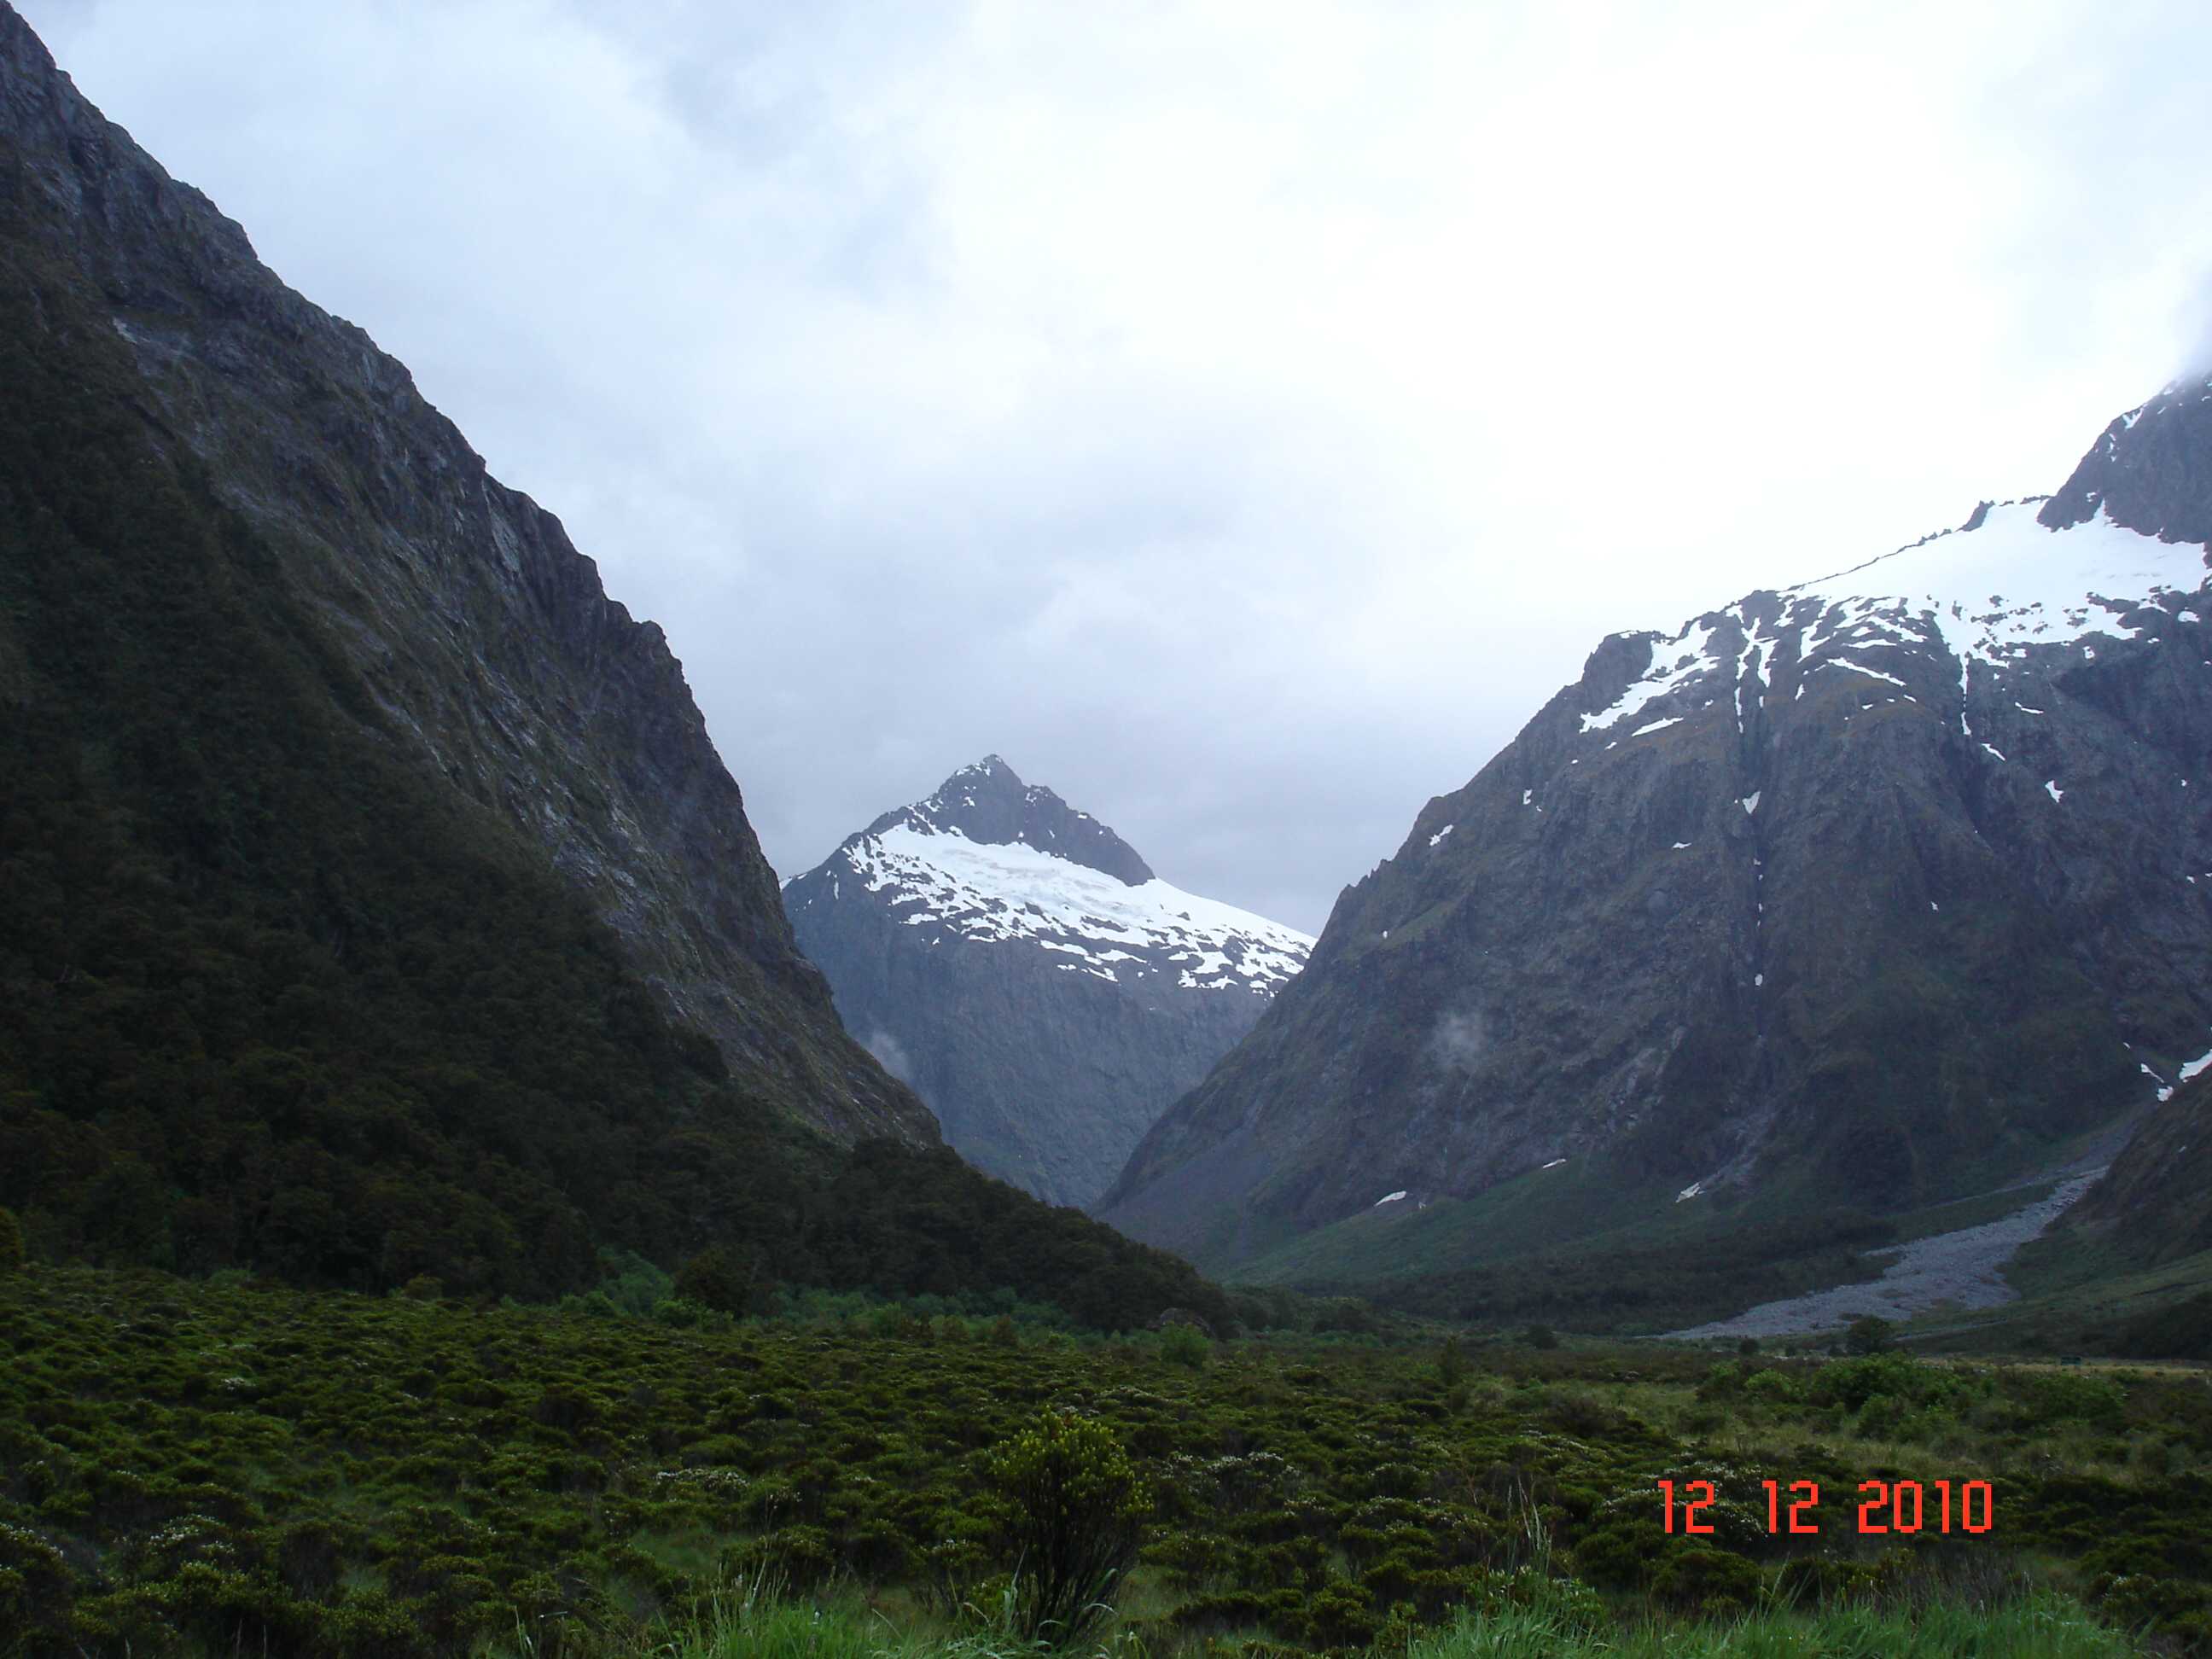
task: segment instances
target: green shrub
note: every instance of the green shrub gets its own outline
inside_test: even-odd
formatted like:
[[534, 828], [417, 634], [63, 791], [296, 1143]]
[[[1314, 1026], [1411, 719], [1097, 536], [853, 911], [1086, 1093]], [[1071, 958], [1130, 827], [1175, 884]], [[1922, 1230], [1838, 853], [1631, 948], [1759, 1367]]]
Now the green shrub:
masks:
[[20, 1271], [24, 1264], [24, 1253], [21, 1229], [16, 1218], [11, 1210], [0, 1206], [0, 1274]]
[[1206, 1335], [1194, 1326], [1176, 1322], [1169, 1326], [1161, 1333], [1159, 1346], [1162, 1358], [1170, 1363], [1197, 1369], [1204, 1368], [1212, 1346]]
[[1846, 1328], [1844, 1343], [1846, 1352], [1855, 1355], [1870, 1355], [1886, 1351], [1893, 1346], [1895, 1328], [1891, 1322], [1875, 1316], [1865, 1316], [1852, 1322]]
[[1694, 1547], [1670, 1554], [1660, 1567], [1652, 1585], [1655, 1597], [1680, 1608], [1711, 1614], [1743, 1613], [1758, 1603], [1764, 1579], [1758, 1567], [1737, 1553], [1706, 1547]]
[[2116, 1425], [2124, 1419], [2126, 1397], [2118, 1384], [2106, 1378], [2075, 1373], [2046, 1373], [2035, 1376], [2028, 1386], [2028, 1399], [2038, 1417], [2047, 1419], [2072, 1418], [2102, 1425]]
[[1455, 1334], [1447, 1338], [1437, 1356], [1437, 1369], [1438, 1381], [1448, 1392], [1459, 1388], [1464, 1381], [1468, 1367], [1464, 1351]]
[[1796, 1379], [1788, 1372], [1777, 1369], [1759, 1370], [1744, 1382], [1743, 1391], [1747, 1397], [1771, 1405], [1793, 1404], [1802, 1398], [1802, 1391]]
[[741, 1316], [749, 1309], [753, 1270], [726, 1246], [714, 1245], [694, 1255], [684, 1263], [674, 1277], [672, 1296], [721, 1312]]
[[1010, 1508], [1005, 1540], [1014, 1553], [1017, 1627], [1024, 1638], [1069, 1642], [1078, 1638], [1109, 1606], [1107, 1599], [1138, 1553], [1149, 1496], [1109, 1427], [1071, 1412], [1048, 1409], [987, 1462], [987, 1475]]
[[1539, 1349], [1556, 1349], [1559, 1346], [1559, 1338], [1550, 1327], [1543, 1324], [1531, 1324], [1525, 1328], [1520, 1340], [1528, 1346]]

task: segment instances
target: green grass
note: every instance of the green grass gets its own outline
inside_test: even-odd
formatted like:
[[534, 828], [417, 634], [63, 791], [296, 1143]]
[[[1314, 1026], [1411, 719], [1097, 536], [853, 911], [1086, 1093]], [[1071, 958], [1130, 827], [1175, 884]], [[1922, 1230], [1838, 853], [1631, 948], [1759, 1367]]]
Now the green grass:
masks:
[[[2101, 1626], [2077, 1601], [2047, 1591], [2023, 1591], [1992, 1602], [1952, 1592], [1888, 1605], [1832, 1603], [1806, 1609], [1772, 1607], [1729, 1619], [1590, 1620], [1589, 1603], [1565, 1595], [1542, 1595], [1525, 1607], [1460, 1613], [1440, 1626], [1377, 1642], [1363, 1651], [1419, 1659], [2125, 1659], [2143, 1651], [2122, 1633]], [[628, 1650], [639, 1659], [1011, 1659], [1052, 1651], [990, 1626], [956, 1632], [928, 1620], [896, 1624], [851, 1590], [804, 1599], [757, 1586], [739, 1586], [718, 1600], [701, 1621], [650, 1646]], [[1089, 1659], [1152, 1659], [1162, 1650], [1126, 1626], [1066, 1650]], [[489, 1650], [502, 1659], [534, 1659], [542, 1646], [523, 1639]], [[1264, 1635], [1238, 1633], [1266, 1648]]]

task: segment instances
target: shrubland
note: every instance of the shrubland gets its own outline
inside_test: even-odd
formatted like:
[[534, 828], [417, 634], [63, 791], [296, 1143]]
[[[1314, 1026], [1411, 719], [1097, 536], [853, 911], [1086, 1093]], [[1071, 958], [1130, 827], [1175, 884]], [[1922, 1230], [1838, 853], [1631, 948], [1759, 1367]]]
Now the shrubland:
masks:
[[[0, 1624], [18, 1652], [309, 1652], [342, 1656], [775, 1651], [771, 1632], [863, 1632], [875, 1651], [1012, 1651], [1040, 1638], [1162, 1654], [1295, 1650], [1640, 1652], [1729, 1641], [1728, 1651], [2121, 1652], [2130, 1632], [2182, 1651], [2212, 1637], [2212, 1392], [2196, 1373], [1929, 1362], [1891, 1352], [1845, 1358], [1456, 1336], [1102, 1334], [1013, 1295], [902, 1299], [810, 1292], [744, 1318], [639, 1285], [562, 1307], [297, 1290], [234, 1273], [208, 1279], [35, 1265], [0, 1279]], [[1990, 1482], [1991, 1529], [1860, 1536], [1859, 1481]], [[1762, 1481], [1820, 1483], [1816, 1536], [1769, 1534]], [[1660, 1480], [1713, 1482], [1712, 1534], [1666, 1530]], [[1883, 1632], [2044, 1632], [2045, 1645], [1886, 1647]], [[1088, 1517], [1071, 1533], [1039, 1521], [1066, 1511]]]

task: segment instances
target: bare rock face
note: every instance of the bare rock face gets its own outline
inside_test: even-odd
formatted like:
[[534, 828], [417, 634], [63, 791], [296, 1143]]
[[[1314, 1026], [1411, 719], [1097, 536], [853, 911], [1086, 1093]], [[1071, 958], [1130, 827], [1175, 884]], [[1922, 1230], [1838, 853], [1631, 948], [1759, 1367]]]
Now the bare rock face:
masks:
[[2212, 386], [2190, 385], [2116, 421], [2057, 498], [1979, 507], [1966, 526], [1831, 578], [1751, 596], [1666, 635], [1615, 635], [1468, 785], [1429, 805], [1397, 854], [1341, 896], [1307, 968], [1218, 1069], [1150, 1131], [1097, 1212], [1124, 1231], [1219, 1267], [1407, 1190], [1416, 1200], [1470, 1196], [1563, 1159], [1596, 1160], [1620, 1195], [1620, 1221], [1681, 1202], [1794, 1201], [1891, 1209], [1951, 1195], [2028, 1164], [2068, 1136], [2143, 1103], [2212, 1044], [2212, 620], [2202, 539], [2212, 536]]
[[302, 300], [258, 263], [244, 232], [195, 190], [175, 180], [79, 94], [19, 16], [0, 3], [0, 142], [10, 161], [9, 226], [76, 289], [92, 293], [143, 377], [139, 412], [166, 455], [195, 465], [285, 556], [285, 576], [330, 626], [376, 711], [453, 789], [521, 830], [616, 930], [635, 963], [675, 1015], [713, 1036], [734, 1076], [841, 1139], [883, 1133], [921, 1144], [938, 1139], [928, 1111], [839, 1030], [826, 983], [795, 946], [769, 867], [661, 630], [605, 597], [593, 562], [575, 551], [554, 516], [489, 476], [481, 459], [363, 331]]
[[1081, 1206], [1098, 1196], [1160, 1111], [1206, 1074], [1303, 963], [1312, 941], [1287, 928], [1170, 886], [1112, 830], [992, 756], [953, 775], [928, 799], [885, 813], [785, 889], [784, 900], [802, 947], [827, 973], [846, 1024], [933, 1108], [948, 1141], [972, 1164], [1054, 1203]]

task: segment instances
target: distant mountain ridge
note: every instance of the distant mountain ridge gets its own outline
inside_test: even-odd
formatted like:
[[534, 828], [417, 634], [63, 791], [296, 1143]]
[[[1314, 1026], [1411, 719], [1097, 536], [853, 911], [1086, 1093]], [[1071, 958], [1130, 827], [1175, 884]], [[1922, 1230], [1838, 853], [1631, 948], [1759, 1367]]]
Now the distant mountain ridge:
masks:
[[783, 890], [799, 945], [828, 975], [845, 1023], [932, 1104], [951, 1143], [974, 1164], [1056, 1202], [1081, 1206], [1097, 1196], [1158, 1111], [1205, 1073], [1302, 965], [1311, 941], [1291, 928], [1174, 888], [1109, 828], [1019, 776], [995, 754], [956, 772], [927, 799], [884, 813]]
[[1615, 635], [1468, 785], [1428, 805], [1397, 854], [1340, 896], [1307, 969], [1218, 1069], [1152, 1128], [1097, 1212], [1119, 1227], [1222, 1267], [1407, 1190], [1419, 1203], [1464, 1200], [1572, 1161], [1601, 1170], [1619, 1218], [1685, 1203], [1898, 1207], [1954, 1194], [2146, 1098], [2212, 1047], [2212, 685], [2203, 536], [2212, 532], [2212, 386], [2177, 386], [2112, 423], [2057, 495], [1976, 510], [1965, 526], [1826, 579], [1752, 594], [1674, 632]]

